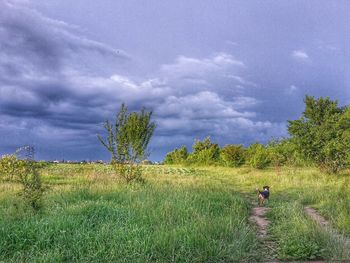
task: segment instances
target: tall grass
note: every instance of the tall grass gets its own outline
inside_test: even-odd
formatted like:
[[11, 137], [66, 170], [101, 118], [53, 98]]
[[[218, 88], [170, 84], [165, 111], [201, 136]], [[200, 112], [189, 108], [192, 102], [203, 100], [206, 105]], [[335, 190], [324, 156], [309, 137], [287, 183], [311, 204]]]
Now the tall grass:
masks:
[[[271, 209], [268, 215], [271, 222], [267, 233], [276, 245], [276, 257], [282, 260], [302, 260], [320, 258], [331, 260], [350, 260], [349, 244], [345, 242], [350, 236], [350, 193], [349, 188], [350, 176], [346, 174], [335, 176], [323, 174], [312, 168], [283, 168], [277, 172], [273, 169], [260, 171], [245, 167], [237, 169], [214, 167], [144, 166], [144, 175], [146, 183], [126, 185], [113, 176], [112, 167], [105, 165], [71, 165], [62, 164], [48, 166], [41, 170], [43, 182], [49, 189], [45, 194], [43, 210], [36, 214], [22, 203], [17, 194], [21, 186], [7, 182], [0, 182], [0, 261], [11, 262], [242, 262], [263, 261], [266, 251], [256, 237], [256, 230], [248, 221], [251, 206], [256, 204], [255, 186], [270, 185], [271, 198], [268, 204]], [[332, 228], [322, 228], [306, 216], [303, 211], [305, 205], [316, 207], [332, 224]]]
[[[34, 214], [22, 207], [16, 205], [15, 185], [1, 196], [0, 209], [2, 216], [0, 220], [0, 260], [8, 262], [175, 262], [222, 262], [255, 261], [257, 244], [254, 232], [247, 222], [249, 211], [247, 204], [235, 191], [217, 182], [213, 184], [209, 179], [197, 185], [196, 175], [188, 175], [180, 180], [183, 175], [156, 175], [152, 173], [147, 174], [148, 183], [142, 185], [136, 184], [128, 186], [102, 175], [110, 168], [101, 166], [92, 171], [88, 166], [77, 172], [76, 167], [72, 166], [72, 175], [69, 171], [70, 166], [52, 166], [43, 171], [44, 177], [51, 190], [46, 196], [45, 209], [39, 214]], [[91, 180], [90, 172], [100, 173], [101, 178]]]

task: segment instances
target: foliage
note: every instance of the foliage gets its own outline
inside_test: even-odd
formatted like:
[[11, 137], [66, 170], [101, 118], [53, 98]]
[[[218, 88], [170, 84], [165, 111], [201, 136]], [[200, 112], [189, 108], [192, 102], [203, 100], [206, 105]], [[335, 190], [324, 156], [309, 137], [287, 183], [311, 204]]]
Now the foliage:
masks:
[[306, 160], [304, 160], [302, 156], [297, 149], [297, 145], [296, 144], [292, 139], [288, 138], [286, 139], [281, 139], [279, 140], [273, 139], [269, 142], [268, 147], [267, 147], [270, 154], [271, 164], [276, 167], [287, 166], [301, 166], [307, 164]]
[[223, 147], [220, 152], [220, 157], [223, 162], [225, 166], [234, 167], [238, 167], [245, 163], [245, 150], [243, 147], [243, 145], [227, 145]]
[[33, 152], [35, 151], [31, 147], [27, 146], [21, 148], [16, 151], [16, 154], [3, 156], [0, 160], [0, 173], [4, 180], [16, 182], [21, 184], [22, 186], [21, 192], [19, 193], [23, 198], [35, 211], [39, 210], [41, 205], [41, 201], [44, 190], [41, 181], [40, 175], [38, 171], [38, 167], [42, 167], [44, 165], [41, 163], [37, 164], [34, 160], [34, 156], [30, 156], [26, 159], [22, 160], [17, 158], [17, 155], [24, 151]]
[[188, 157], [188, 152], [187, 147], [183, 145], [181, 148], [177, 149], [177, 147], [174, 151], [167, 153], [167, 154], [164, 160], [164, 164], [184, 164], [186, 161]]
[[108, 120], [104, 123], [104, 127], [108, 134], [107, 138], [105, 140], [100, 136], [97, 137], [102, 144], [112, 155], [112, 160], [121, 163], [131, 162], [136, 163], [142, 161], [148, 154], [146, 150], [155, 128], [154, 122], [151, 122], [152, 112], [150, 111], [146, 111], [144, 107], [140, 112], [134, 112], [128, 113], [127, 105], [122, 104], [116, 118], [115, 124], [113, 126]]
[[348, 164], [350, 140], [350, 107], [339, 107], [337, 101], [331, 101], [328, 97], [316, 99], [311, 96], [306, 96], [305, 100], [305, 110], [299, 120], [289, 121], [288, 130], [298, 147], [298, 151], [307, 159], [312, 160], [318, 167], [327, 172], [332, 173], [337, 173]]
[[321, 258], [326, 251], [322, 248], [326, 245], [320, 232], [313, 227], [313, 222], [304, 217], [302, 205], [301, 206], [295, 202], [291, 202], [286, 208], [286, 204], [279, 201], [278, 200], [271, 215], [276, 223], [270, 228], [278, 243], [278, 247], [277, 251], [279, 259], [284, 260], [303, 260], [307, 259], [312, 260]]
[[17, 175], [23, 172], [22, 171], [24, 166], [24, 165], [23, 161], [17, 159], [16, 155], [12, 154], [10, 155], [5, 155], [1, 157], [0, 162], [0, 178], [3, 180], [9, 180], [7, 181], [15, 180]]
[[218, 163], [220, 155], [220, 149], [218, 144], [216, 143], [212, 143], [210, 139], [210, 137], [206, 137], [203, 141], [197, 140], [196, 139], [192, 148], [193, 149], [192, 153], [188, 156], [188, 159], [189, 163], [201, 165], [210, 165]]
[[30, 161], [25, 161], [25, 164], [23, 172], [19, 174], [19, 182], [22, 184], [23, 188], [21, 193], [20, 193], [29, 205], [36, 211], [40, 209], [41, 205], [41, 201], [44, 190], [42, 184], [40, 175], [36, 168], [34, 163]]
[[250, 145], [247, 150], [247, 160], [251, 167], [258, 169], [262, 169], [266, 168], [270, 165], [271, 161], [270, 154], [267, 148], [263, 145], [258, 143], [253, 143], [255, 144]]
[[112, 153], [112, 163], [118, 175], [119, 175], [128, 182], [135, 180], [139, 181], [142, 174], [142, 170], [139, 166], [139, 163], [147, 157], [147, 147], [152, 136], [155, 128], [154, 122], [151, 122], [152, 112], [147, 112], [143, 107], [141, 112], [133, 112], [129, 113], [125, 104], [122, 104], [116, 118], [115, 124], [113, 126], [108, 120], [103, 124], [108, 134], [107, 138], [104, 141], [101, 136], [97, 136], [99, 140], [106, 149]]
[[[107, 183], [98, 180], [89, 185], [85, 170], [91, 164], [58, 164], [48, 166], [45, 181], [56, 189], [46, 195], [47, 210], [38, 217], [13, 208], [12, 189], [7, 187], [6, 194], [0, 193], [0, 262], [160, 262], [256, 262], [258, 258], [256, 250], [258, 243], [253, 229], [247, 220], [249, 213], [245, 200], [223, 181], [214, 180], [208, 176], [175, 173], [173, 177], [159, 172], [164, 168], [174, 168], [161, 165], [147, 166], [155, 171], [145, 175], [148, 183], [141, 186], [137, 184], [120, 184], [108, 176]], [[112, 169], [111, 165], [93, 164], [99, 172], [98, 177], [103, 177], [106, 170]], [[58, 186], [56, 179], [64, 174], [62, 180], [69, 182]], [[77, 171], [78, 166], [82, 174], [70, 175]]]
[[[95, 164], [51, 164], [41, 169], [42, 179], [56, 190], [45, 194], [46, 212], [35, 216], [22, 206], [18, 205], [17, 184], [10, 182], [0, 183], [0, 261], [9, 262], [106, 262], [111, 261], [138, 262], [256, 262], [260, 260], [281, 261], [305, 261], [316, 257], [327, 262], [348, 262], [350, 258], [349, 243], [335, 235], [328, 227], [322, 228], [306, 216], [303, 209], [305, 205], [314, 205], [322, 215], [329, 219], [333, 228], [350, 236], [350, 193], [348, 189], [350, 182], [350, 176], [333, 177], [309, 167], [298, 169], [293, 173], [291, 167], [281, 167], [283, 176], [276, 176], [272, 170], [268, 169], [264, 171], [242, 167], [238, 168], [214, 167], [188, 167], [160, 165], [146, 166], [143, 175], [147, 180], [147, 184], [121, 184], [110, 178], [110, 173], [113, 169], [111, 165]], [[256, 204], [254, 186], [261, 186], [266, 184], [271, 186], [270, 209], [267, 215], [271, 223], [267, 229], [267, 237], [270, 242], [268, 248], [260, 245], [256, 236], [257, 230], [248, 220], [252, 200]], [[88, 173], [96, 173], [98, 179], [91, 185]]]
[[113, 168], [117, 175], [121, 178], [127, 183], [129, 183], [133, 181], [139, 182], [143, 182], [142, 175], [142, 166], [138, 164], [132, 163], [126, 163], [112, 162], [111, 164]]

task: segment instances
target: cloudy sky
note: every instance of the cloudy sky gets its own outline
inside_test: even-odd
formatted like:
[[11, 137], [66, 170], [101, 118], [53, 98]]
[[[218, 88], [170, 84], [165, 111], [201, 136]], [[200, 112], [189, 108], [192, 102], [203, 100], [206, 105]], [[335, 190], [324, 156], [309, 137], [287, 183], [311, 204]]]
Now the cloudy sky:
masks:
[[113, 117], [122, 102], [126, 102], [131, 110], [138, 110], [143, 106], [153, 111], [157, 128], [150, 146], [152, 160], [161, 160], [167, 151], [183, 144], [191, 146], [194, 139], [209, 136], [222, 145], [229, 143], [242, 143], [246, 145], [255, 141], [266, 142], [272, 137], [286, 136], [286, 120], [298, 118], [303, 110], [303, 97], [307, 94], [338, 99], [341, 105], [350, 104], [350, 1], [299, 1], [167, 0], [99, 0], [0, 0], [0, 154], [13, 152], [17, 147], [27, 144], [35, 145], [38, 159], [109, 159], [109, 155], [99, 144], [95, 135], [103, 133], [102, 122]]

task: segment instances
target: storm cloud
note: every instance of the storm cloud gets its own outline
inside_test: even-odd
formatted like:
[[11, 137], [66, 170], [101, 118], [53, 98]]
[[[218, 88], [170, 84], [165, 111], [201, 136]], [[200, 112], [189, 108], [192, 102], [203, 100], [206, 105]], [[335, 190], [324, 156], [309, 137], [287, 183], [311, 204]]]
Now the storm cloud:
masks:
[[303, 97], [308, 94], [339, 99], [341, 104], [350, 104], [349, 29], [346, 24], [350, 4], [345, 1], [334, 5], [327, 1], [260, 2], [254, 1], [247, 3], [223, 0], [219, 6], [210, 1], [182, 1], [166, 4], [153, 1], [142, 9], [136, 2], [132, 1], [123, 4], [107, 1], [98, 4], [93, 1], [8, 1], [0, 1], [0, 153], [10, 153], [23, 144], [31, 144], [37, 147], [38, 158], [51, 159], [109, 159], [108, 155], [97, 141], [96, 134], [103, 133], [102, 124], [104, 120], [113, 118], [121, 103], [125, 101], [131, 110], [137, 110], [144, 106], [153, 111], [157, 129], [151, 144], [152, 159], [160, 160], [167, 151], [183, 144], [190, 146], [194, 139], [209, 136], [220, 144], [235, 143], [248, 144], [257, 141], [266, 142], [272, 137], [286, 136], [286, 120], [298, 118], [303, 108]]

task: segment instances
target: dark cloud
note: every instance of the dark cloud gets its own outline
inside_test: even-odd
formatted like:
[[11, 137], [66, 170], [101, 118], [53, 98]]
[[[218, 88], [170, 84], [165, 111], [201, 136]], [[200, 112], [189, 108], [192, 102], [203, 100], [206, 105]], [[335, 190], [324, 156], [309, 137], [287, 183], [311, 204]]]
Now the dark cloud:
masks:
[[[24, 144], [37, 145], [39, 158], [94, 159], [109, 159], [96, 140], [96, 133], [103, 133], [101, 124], [104, 120], [113, 118], [121, 103], [126, 102], [131, 110], [137, 110], [144, 106], [154, 111], [154, 119], [157, 124], [156, 134], [152, 141], [153, 159], [160, 159], [166, 151], [183, 144], [191, 146], [195, 138], [203, 138], [209, 135], [220, 144], [235, 143], [265, 142], [272, 137], [286, 136], [286, 120], [296, 118], [302, 112], [304, 94], [322, 95], [340, 99], [341, 104], [350, 103], [349, 53], [347, 29], [343, 24], [342, 15], [330, 20], [337, 8], [328, 4], [314, 9], [307, 4], [302, 17], [294, 19], [300, 4], [246, 4], [238, 7], [231, 1], [226, 2], [226, 8], [204, 2], [195, 21], [187, 21], [193, 2], [189, 1], [187, 10], [160, 6], [156, 16], [152, 13], [152, 20], [146, 23], [147, 27], [142, 32], [143, 18], [120, 12], [112, 18], [121, 23], [110, 23], [101, 34], [113, 36], [131, 50], [132, 56], [105, 43], [93, 40], [84, 29], [66, 22], [50, 18], [32, 7], [41, 1], [23, 3], [8, 0], [0, 2], [0, 121], [1, 153], [9, 152]], [[64, 6], [70, 7], [81, 6], [78, 2], [45, 2], [49, 11]], [[193, 28], [183, 24], [178, 20], [169, 20], [175, 14], [187, 14], [184, 18]], [[106, 16], [94, 17], [92, 28], [110, 19], [105, 11]], [[89, 8], [94, 12], [95, 1], [87, 1], [82, 8]], [[135, 21], [122, 28], [117, 26], [134, 16]], [[323, 12], [324, 21], [317, 21], [318, 11]], [[159, 21], [170, 23], [167, 27], [159, 27]], [[306, 17], [312, 17], [312, 23], [307, 23]], [[172, 32], [176, 35], [173, 39], [167, 38]], [[336, 27], [340, 36], [331, 32]], [[147, 5], [142, 12], [149, 13]], [[117, 11], [120, 4], [114, 3]]]

